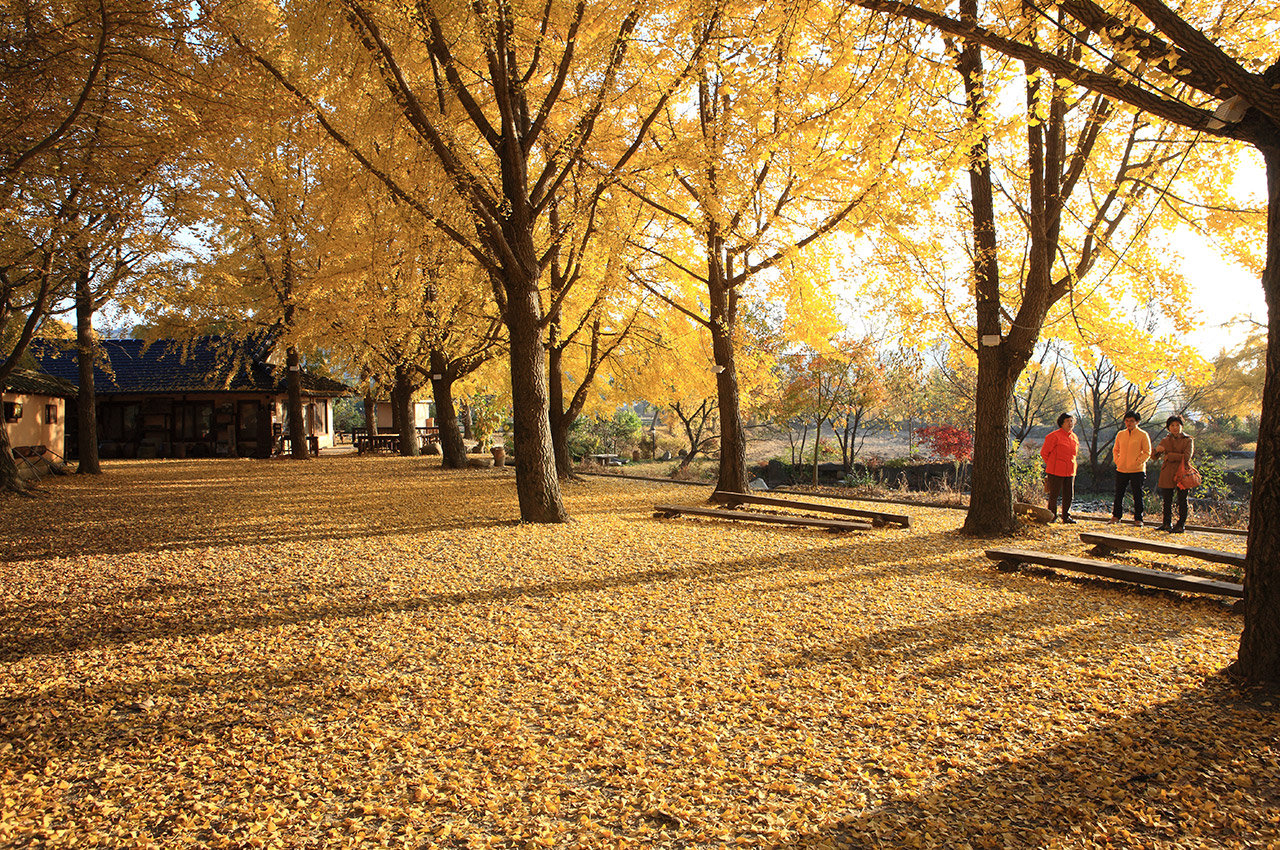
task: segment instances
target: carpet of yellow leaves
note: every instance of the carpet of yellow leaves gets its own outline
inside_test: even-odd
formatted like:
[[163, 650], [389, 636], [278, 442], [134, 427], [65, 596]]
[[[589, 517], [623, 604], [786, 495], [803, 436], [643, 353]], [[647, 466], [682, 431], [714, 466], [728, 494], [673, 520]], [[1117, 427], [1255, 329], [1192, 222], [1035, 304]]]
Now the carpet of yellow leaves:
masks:
[[[1221, 602], [1039, 574], [1001, 574], [982, 556], [983, 543], [957, 534], [963, 512], [910, 508], [916, 526], [843, 535], [712, 521], [652, 519], [655, 501], [698, 502], [709, 490], [595, 478], [566, 486], [571, 524], [519, 526], [511, 471], [443, 472], [432, 459], [328, 458], [312, 461], [116, 462], [100, 480], [56, 479], [36, 501], [0, 496], [0, 847], [949, 847], [1266, 847], [1280, 841], [1280, 712], [1264, 697], [1246, 698], [1214, 674], [1233, 659], [1240, 622]], [[1086, 525], [1030, 528], [1018, 545], [1084, 553], [1074, 534]]]

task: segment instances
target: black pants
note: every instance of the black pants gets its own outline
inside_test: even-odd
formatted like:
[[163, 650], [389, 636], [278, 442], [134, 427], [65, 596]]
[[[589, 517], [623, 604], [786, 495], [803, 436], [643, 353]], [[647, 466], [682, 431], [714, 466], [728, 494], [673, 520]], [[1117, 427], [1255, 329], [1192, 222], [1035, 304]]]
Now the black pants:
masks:
[[1133, 496], [1135, 521], [1143, 521], [1143, 488], [1145, 481], [1145, 471], [1130, 473], [1116, 472], [1115, 496], [1112, 515], [1116, 519], [1120, 519], [1123, 515], [1123, 502], [1126, 490], [1131, 491]]
[[1050, 474], [1047, 476], [1048, 488], [1048, 510], [1055, 515], [1060, 494], [1062, 501], [1062, 517], [1066, 520], [1070, 515], [1070, 507], [1073, 495], [1074, 476], [1058, 476]]
[[1172, 506], [1176, 492], [1177, 497], [1179, 517], [1176, 526], [1181, 527], [1185, 525], [1188, 513], [1188, 490], [1177, 488], [1161, 488], [1163, 499], [1163, 526], [1171, 526]]

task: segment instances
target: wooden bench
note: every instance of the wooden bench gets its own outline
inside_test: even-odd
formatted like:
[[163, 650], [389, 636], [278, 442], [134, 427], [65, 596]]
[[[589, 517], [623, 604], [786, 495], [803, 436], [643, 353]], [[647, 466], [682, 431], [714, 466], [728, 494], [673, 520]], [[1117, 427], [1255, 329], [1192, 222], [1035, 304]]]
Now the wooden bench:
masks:
[[716, 509], [685, 505], [654, 505], [654, 517], [670, 518], [682, 515], [697, 516], [749, 521], [790, 526], [821, 528], [832, 532], [869, 530], [871, 526], [870, 522], [850, 520], [841, 520], [811, 517], [791, 516]]
[[[1187, 532], [1205, 533], [1245, 537], [1249, 534], [1247, 529], [1241, 529], [1216, 526], [1208, 526], [1188, 524], [1184, 527]], [[1076, 519], [1104, 521], [1111, 519], [1109, 514], [1074, 514]], [[1135, 521], [1130, 518], [1119, 519], [1119, 524], [1136, 525]], [[1148, 527], [1152, 527], [1158, 524], [1158, 521], [1154, 522], [1150, 518], [1144, 523]]]
[[1237, 566], [1244, 566], [1245, 554], [1201, 547], [1180, 545], [1172, 543], [1101, 533], [1080, 533], [1080, 538], [1083, 542], [1094, 545], [1100, 552], [1111, 551], [1139, 550], [1172, 555], [1181, 555], [1215, 563]]
[[809, 502], [783, 499], [753, 494], [747, 494], [716, 490], [711, 497], [712, 501], [734, 508], [744, 504], [759, 505], [829, 513], [837, 515], [869, 519], [876, 526], [883, 526], [890, 522], [905, 528], [910, 527], [910, 516], [839, 506], [833, 506]]
[[998, 568], [1008, 571], [1016, 570], [1020, 564], [1029, 564], [1111, 578], [1135, 584], [1196, 593], [1204, 593], [1239, 598], [1243, 597], [1243, 585], [1141, 567], [1115, 564], [1088, 559], [1017, 549], [991, 549], [986, 551], [987, 558], [1000, 562]]

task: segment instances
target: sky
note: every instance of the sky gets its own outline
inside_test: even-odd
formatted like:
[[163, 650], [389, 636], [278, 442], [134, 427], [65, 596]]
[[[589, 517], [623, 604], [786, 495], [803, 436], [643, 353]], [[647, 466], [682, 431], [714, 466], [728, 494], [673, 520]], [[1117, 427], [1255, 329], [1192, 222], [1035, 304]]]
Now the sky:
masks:
[[[1225, 348], [1230, 349], [1242, 342], [1248, 331], [1247, 326], [1223, 327], [1235, 318], [1247, 317], [1266, 325], [1266, 304], [1259, 276], [1234, 263], [1223, 261], [1216, 249], [1205, 240], [1188, 231], [1176, 234], [1176, 247], [1186, 260], [1186, 276], [1192, 287], [1194, 303], [1201, 313], [1202, 326], [1187, 338], [1209, 360]], [[1262, 205], [1266, 196], [1265, 173], [1261, 157], [1255, 150], [1242, 148], [1232, 189], [1242, 205]], [[1265, 236], [1259, 232], [1260, 241]]]
[[1248, 328], [1242, 325], [1223, 327], [1237, 317], [1249, 317], [1266, 325], [1266, 306], [1260, 279], [1240, 266], [1224, 262], [1210, 245], [1193, 236], [1187, 236], [1180, 249], [1187, 261], [1187, 275], [1192, 287], [1194, 302], [1200, 313], [1201, 327], [1188, 336], [1188, 342], [1195, 346], [1206, 359], [1213, 359], [1223, 348], [1232, 349], [1245, 339]]

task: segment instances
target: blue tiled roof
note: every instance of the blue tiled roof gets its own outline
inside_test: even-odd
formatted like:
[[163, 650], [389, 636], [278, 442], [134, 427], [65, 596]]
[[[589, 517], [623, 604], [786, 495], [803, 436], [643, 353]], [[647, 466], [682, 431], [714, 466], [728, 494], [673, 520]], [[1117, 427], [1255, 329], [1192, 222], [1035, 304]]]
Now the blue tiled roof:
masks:
[[[100, 395], [145, 393], [240, 392], [282, 393], [286, 391], [286, 369], [266, 362], [270, 347], [260, 336], [245, 340], [222, 336], [205, 336], [186, 342], [174, 340], [99, 340], [100, 355], [94, 370], [95, 392]], [[42, 369], [49, 374], [78, 385], [79, 375], [74, 343], [43, 340], [31, 342], [31, 351]], [[303, 392], [312, 395], [345, 395], [351, 389], [341, 382], [303, 371], [302, 377]]]
[[4, 382], [4, 388], [15, 393], [36, 394], [54, 397], [71, 398], [75, 397], [77, 393], [76, 385], [40, 371], [19, 368], [14, 370]]

